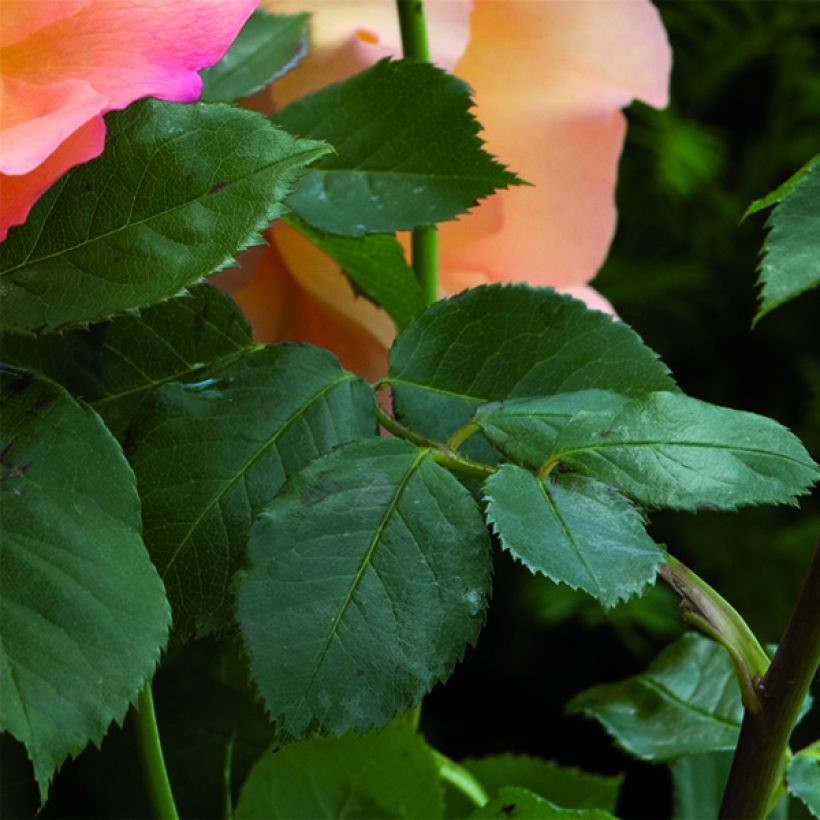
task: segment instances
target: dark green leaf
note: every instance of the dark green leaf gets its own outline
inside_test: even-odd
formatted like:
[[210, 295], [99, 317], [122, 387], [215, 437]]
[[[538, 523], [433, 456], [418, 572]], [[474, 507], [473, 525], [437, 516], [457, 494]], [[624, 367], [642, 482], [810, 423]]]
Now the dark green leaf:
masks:
[[742, 504], [794, 502], [796, 496], [805, 493], [820, 475], [816, 466], [798, 439], [779, 423], [755, 414], [712, 405], [679, 393], [659, 392], [630, 402], [613, 414], [580, 412], [564, 427], [556, 441], [551, 459], [618, 487], [628, 495], [648, 505], [681, 509], [733, 509]]
[[390, 353], [390, 371], [387, 382], [393, 390], [395, 410], [412, 428], [442, 439], [469, 420], [477, 406], [505, 398], [538, 397], [591, 389], [607, 390], [633, 397], [654, 390], [675, 389], [666, 368], [630, 327], [552, 290], [517, 285], [479, 287], [433, 305], [400, 335]]
[[723, 751], [682, 757], [669, 765], [673, 781], [674, 811], [673, 816], [676, 820], [692, 820], [692, 818], [717, 818], [734, 752]]
[[328, 152], [328, 146], [291, 137], [255, 113], [221, 105], [182, 105], [146, 100], [109, 116], [106, 149], [98, 159], [70, 171], [38, 201], [25, 224], [12, 230], [0, 249], [0, 328], [18, 331], [47, 331], [108, 318], [114, 314], [169, 298], [184, 288], [231, 264], [236, 253], [262, 241], [259, 232], [285, 211], [282, 202], [306, 164]]
[[[578, 809], [593, 808], [614, 811], [622, 778], [595, 775], [573, 768], [560, 766], [553, 762], [523, 755], [507, 754], [463, 761], [459, 764], [474, 775], [489, 794], [495, 794], [504, 787], [514, 786], [529, 790], [561, 807]], [[470, 805], [462, 793], [450, 788], [447, 794], [447, 817], [464, 817], [470, 812]]]
[[789, 763], [787, 771], [787, 783], [789, 792], [802, 800], [816, 818], [820, 818], [820, 740], [810, 746], [803, 749], [794, 756]]
[[330, 85], [293, 103], [274, 116], [275, 122], [296, 135], [329, 141], [336, 150], [297, 185], [287, 204], [305, 222], [320, 231], [358, 237], [366, 233], [390, 233], [452, 219], [498, 189], [521, 182], [483, 150], [477, 122], [469, 111], [472, 104], [468, 87], [459, 79], [427, 63], [384, 60], [343, 82]]
[[447, 678], [469, 642], [475, 641], [482, 623], [490, 582], [490, 542], [475, 500], [452, 475], [433, 461], [431, 453], [397, 439], [377, 438], [344, 446], [304, 468], [259, 517], [252, 530], [248, 549], [250, 568], [240, 574], [237, 613], [251, 661], [251, 672], [276, 723], [287, 733], [299, 737], [320, 730], [336, 734], [383, 725], [423, 697], [437, 681]]
[[287, 15], [270, 15], [259, 8], [249, 19], [226, 54], [215, 66], [202, 72], [203, 88], [201, 100], [205, 102], [232, 102], [256, 92], [298, 65], [307, 54], [309, 37], [309, 14]]
[[0, 377], [1, 432], [0, 437], [0, 522], [2, 542], [0, 621], [2, 632], [0, 643], [0, 730], [8, 731], [26, 745], [44, 801], [54, 770], [70, 755], [76, 755], [89, 741], [99, 743], [112, 720], [121, 721], [147, 677], [151, 676], [167, 636], [170, 613], [162, 584], [140, 538], [140, 507], [134, 477], [116, 441], [95, 413], [55, 384], [15, 369], [1, 368]]
[[627, 397], [610, 391], [591, 389], [539, 398], [509, 399], [483, 405], [476, 410], [474, 419], [490, 442], [511, 460], [535, 468], [539, 468], [552, 451], [559, 432], [575, 413], [582, 411], [613, 412], [629, 401]]
[[248, 326], [235, 304], [210, 285], [197, 285], [188, 294], [146, 308], [139, 316], [125, 315], [85, 330], [69, 331], [63, 334], [31, 337], [8, 333], [0, 334], [0, 359], [14, 365], [39, 370], [91, 404], [115, 435], [120, 437], [150, 391], [168, 381], [193, 379], [208, 365], [254, 346]]
[[406, 722], [398, 721], [384, 729], [359, 736], [347, 735], [337, 739], [315, 739], [270, 749], [253, 768], [243, 787], [235, 813], [235, 818], [281, 818], [285, 820], [328, 818], [436, 818], [442, 816], [442, 789], [434, 756], [424, 741]]
[[663, 553], [647, 534], [640, 513], [617, 491], [599, 482], [578, 477], [540, 478], [516, 465], [503, 465], [484, 484], [486, 514], [503, 547], [533, 572], [540, 572], [555, 581], [585, 590], [608, 608], [632, 596], [652, 581], [663, 560]]
[[476, 818], [522, 818], [522, 820], [558, 820], [562, 818], [569, 820], [616, 820], [611, 813], [598, 809], [585, 809], [563, 808], [531, 791], [518, 787], [506, 787], [501, 789], [495, 797], [482, 807], [474, 811], [471, 817]]
[[623, 749], [639, 758], [662, 761], [713, 751], [733, 750], [736, 745], [743, 713], [739, 687], [728, 654], [719, 644], [693, 633], [688, 633], [661, 653], [644, 673], [617, 683], [596, 686], [576, 696], [567, 707], [571, 713], [581, 712], [600, 721]]
[[342, 443], [376, 433], [372, 392], [361, 380], [342, 370], [328, 350], [292, 343], [261, 349], [209, 373], [209, 378], [193, 384], [169, 383], [156, 390], [131, 430], [129, 456], [138, 480], [143, 504], [144, 540], [167, 586], [174, 612], [174, 640], [183, 640], [221, 625], [231, 612], [230, 584], [234, 571], [239, 567], [253, 518], [276, 494], [286, 479], [311, 460]]
[[784, 182], [764, 197], [754, 200], [749, 206], [743, 216], [743, 220], [750, 215], [769, 208], [778, 203], [784, 198], [805, 175], [810, 168], [820, 159], [820, 153], [810, 160], [802, 167]]
[[422, 311], [425, 305], [425, 299], [416, 275], [406, 260], [401, 246], [394, 235], [373, 235], [355, 238], [336, 236], [315, 231], [299, 219], [290, 216], [287, 221], [308, 238], [320, 249], [340, 265], [356, 290], [387, 311], [399, 329], [403, 329], [413, 317]]
[[775, 308], [800, 294], [820, 284], [820, 158], [816, 158], [773, 210], [767, 223], [770, 230], [763, 247], [763, 255], [758, 282], [762, 287], [760, 308], [756, 317], [756, 321]]

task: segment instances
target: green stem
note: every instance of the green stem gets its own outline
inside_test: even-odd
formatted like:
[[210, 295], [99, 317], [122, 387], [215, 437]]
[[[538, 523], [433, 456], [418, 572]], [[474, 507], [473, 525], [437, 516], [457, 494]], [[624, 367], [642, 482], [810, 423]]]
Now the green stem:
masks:
[[477, 779], [466, 769], [436, 750], [432, 750], [434, 757], [439, 768], [439, 774], [442, 780], [448, 783], [463, 793], [471, 802], [480, 807], [486, 804], [489, 800], [489, 796]]
[[[438, 230], [436, 226], [416, 228], [412, 234], [412, 265], [421, 286], [426, 306], [433, 305], [438, 299]], [[430, 53], [424, 9], [422, 0], [397, 0], [397, 8], [402, 41], [403, 56], [407, 59], [423, 62], [430, 62]]]
[[453, 433], [447, 441], [446, 446], [453, 451], [457, 451], [460, 446], [471, 436], [481, 430], [480, 425], [473, 421], [469, 421]]
[[741, 689], [744, 706], [751, 711], [760, 711], [762, 707], [758, 687], [759, 682], [769, 669], [769, 658], [741, 615], [713, 588], [691, 570], [672, 556], [667, 554], [667, 563], [660, 569], [660, 575], [681, 597], [681, 611], [685, 619], [723, 645], [731, 657]]
[[438, 299], [438, 229], [435, 225], [431, 227], [415, 229], [412, 234], [412, 265], [421, 286], [426, 306], [434, 304]]
[[763, 820], [770, 806], [773, 794], [782, 781], [784, 764], [788, 754], [788, 741], [800, 710], [820, 662], [820, 545], [819, 541], [784, 634], [767, 672], [757, 687], [762, 707], [758, 712], [746, 710], [720, 812], [720, 818], [748, 818]]
[[146, 683], [139, 696], [137, 707], [134, 714], [138, 744], [151, 804], [155, 815], [160, 820], [178, 820], [178, 815], [165, 764], [156, 718], [150, 681]]

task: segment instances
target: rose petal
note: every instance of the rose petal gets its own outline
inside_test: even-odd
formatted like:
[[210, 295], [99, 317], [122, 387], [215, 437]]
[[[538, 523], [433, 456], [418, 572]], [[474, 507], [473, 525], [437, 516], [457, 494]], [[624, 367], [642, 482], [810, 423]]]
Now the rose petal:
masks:
[[103, 150], [105, 134], [105, 124], [101, 116], [96, 116], [69, 136], [43, 163], [30, 172], [22, 175], [12, 175], [0, 174], [0, 200], [3, 204], [0, 213], [0, 242], [5, 240], [9, 227], [23, 223], [35, 202], [48, 188], [68, 170], [99, 155]]
[[24, 174], [39, 166], [67, 137], [105, 108], [108, 98], [99, 94], [85, 81], [73, 80], [47, 85], [37, 85], [0, 75], [0, 109], [4, 113], [0, 122], [0, 172], [7, 174]]
[[43, 84], [74, 78], [85, 79], [98, 92], [109, 97], [109, 108], [120, 109], [139, 97], [151, 96], [184, 102], [197, 99], [201, 91], [201, 81], [196, 70], [214, 64], [224, 53], [257, 4], [257, 0], [166, 0], [161, 3], [130, 0], [95, 0], [77, 13], [38, 30], [23, 41], [2, 50], [3, 74]]
[[94, 0], [4, 0], [0, 9], [0, 48], [19, 41], [57, 20], [70, 16]]

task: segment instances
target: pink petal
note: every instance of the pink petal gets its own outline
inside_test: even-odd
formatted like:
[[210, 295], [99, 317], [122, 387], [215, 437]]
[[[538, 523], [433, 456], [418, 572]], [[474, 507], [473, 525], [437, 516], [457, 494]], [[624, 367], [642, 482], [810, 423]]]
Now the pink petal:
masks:
[[99, 94], [85, 81], [73, 80], [47, 85], [38, 85], [0, 75], [0, 110], [4, 111], [0, 125], [0, 172], [7, 174], [25, 174], [40, 165], [71, 134], [105, 108], [108, 98]]
[[105, 134], [105, 125], [102, 116], [96, 116], [75, 131], [41, 164], [31, 172], [20, 175], [13, 175], [0, 174], [0, 200], [3, 204], [0, 213], [0, 242], [5, 240], [9, 227], [23, 223], [35, 202], [48, 188], [68, 170], [99, 155], [103, 149]]
[[47, 84], [74, 78], [87, 81], [98, 92], [109, 97], [109, 109], [122, 108], [139, 97], [150, 96], [185, 102], [197, 99], [201, 91], [201, 81], [196, 72], [217, 62], [227, 49], [257, 4], [257, 0], [166, 0], [162, 3], [139, 0], [94, 0], [75, 14], [53, 22], [3, 52], [3, 73], [36, 83]]
[[0, 48], [19, 41], [57, 20], [70, 16], [94, 0], [4, 0], [0, 9]]

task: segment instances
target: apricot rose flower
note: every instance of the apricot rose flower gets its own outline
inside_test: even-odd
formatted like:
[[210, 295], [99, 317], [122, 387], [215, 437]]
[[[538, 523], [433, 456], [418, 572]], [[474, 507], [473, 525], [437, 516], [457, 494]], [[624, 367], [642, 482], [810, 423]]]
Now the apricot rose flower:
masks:
[[104, 112], [123, 108], [145, 95], [184, 103], [199, 98], [202, 83], [196, 72], [220, 60], [259, 0], [1, 0], [0, 25], [0, 242], [10, 226], [23, 223], [35, 201], [67, 170], [102, 153], [105, 135]]
[[[605, 300], [588, 286], [606, 255], [615, 228], [614, 186], [626, 125], [621, 109], [636, 98], [656, 107], [666, 106], [671, 54], [659, 14], [647, 0], [426, 0], [433, 59], [471, 84], [487, 149], [534, 186], [499, 192], [461, 219], [441, 225], [441, 290], [450, 294], [481, 283], [523, 281], [536, 285], [550, 285], [586, 300], [592, 307], [607, 308]], [[331, 347], [347, 366], [371, 376], [379, 373], [393, 333], [389, 321], [366, 301], [355, 297], [337, 267], [286, 226], [273, 227], [271, 249], [257, 254], [250, 279], [234, 294], [263, 340], [298, 338]], [[304, 64], [276, 83], [272, 94], [279, 107], [332, 81], [340, 80], [387, 55], [400, 56], [394, 0], [263, 0], [263, 7], [277, 13], [313, 10], [313, 51]]]

